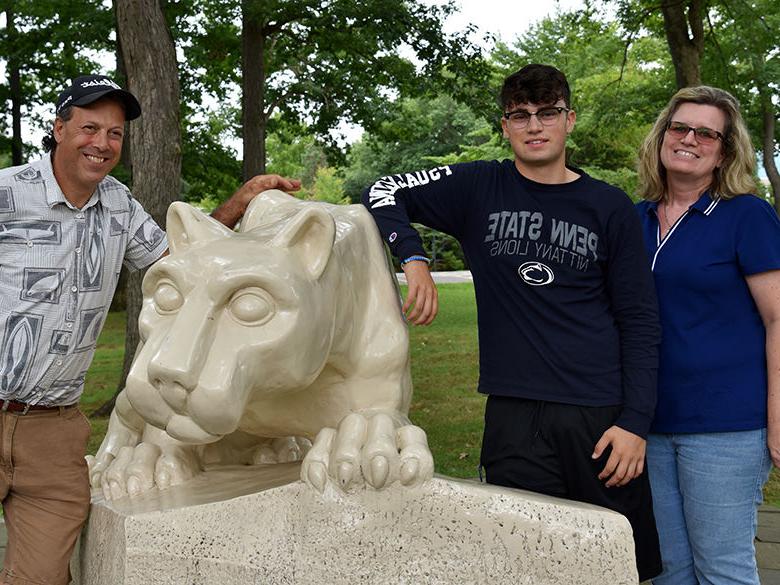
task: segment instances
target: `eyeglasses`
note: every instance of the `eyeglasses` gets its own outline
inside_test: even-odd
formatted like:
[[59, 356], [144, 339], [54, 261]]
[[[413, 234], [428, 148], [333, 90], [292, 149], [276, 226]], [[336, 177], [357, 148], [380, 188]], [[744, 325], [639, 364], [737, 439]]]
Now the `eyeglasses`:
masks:
[[671, 121], [667, 124], [667, 132], [676, 138], [683, 139], [693, 130], [695, 139], [702, 144], [709, 144], [719, 139], [724, 140], [724, 135], [720, 132], [707, 127], [699, 127], [695, 128], [681, 122]]
[[532, 116], [536, 116], [538, 121], [545, 126], [552, 126], [558, 122], [561, 112], [570, 112], [569, 108], [558, 106], [542, 108], [533, 113], [523, 109], [503, 113], [503, 117], [514, 127], [520, 129], [525, 128], [530, 122]]

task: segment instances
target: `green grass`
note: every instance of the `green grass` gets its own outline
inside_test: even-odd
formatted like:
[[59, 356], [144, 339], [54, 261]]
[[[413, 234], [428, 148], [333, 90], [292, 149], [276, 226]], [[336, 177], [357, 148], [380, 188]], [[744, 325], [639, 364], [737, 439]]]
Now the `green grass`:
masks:
[[440, 312], [433, 324], [426, 327], [412, 327], [410, 343], [414, 394], [410, 414], [412, 421], [426, 431], [433, 453], [437, 472], [456, 477], [477, 477], [480, 451], [485, 397], [477, 392], [478, 368], [476, 316], [473, 287], [469, 284], [440, 284]]
[[[485, 398], [476, 391], [478, 372], [476, 317], [473, 287], [469, 284], [445, 284], [439, 286], [440, 300], [440, 313], [431, 327], [411, 327], [412, 372], [414, 383], [414, 395], [410, 415], [413, 421], [427, 432], [436, 465], [437, 472], [454, 477], [477, 477]], [[118, 382], [123, 360], [125, 313], [111, 313], [101, 335], [93, 364], [87, 375], [82, 406], [89, 414], [111, 396]], [[774, 469], [764, 491], [766, 502], [780, 507], [780, 471]], [[91, 419], [93, 432], [89, 448], [91, 454], [96, 451], [105, 433], [107, 419]]]
[[88, 415], [92, 428], [92, 432], [88, 445], [88, 452], [94, 454], [99, 447], [105, 433], [109, 418], [94, 418], [90, 416], [92, 412], [112, 397], [118, 385], [121, 374], [124, 356], [124, 344], [126, 320], [126, 314], [122, 312], [109, 313], [98, 341], [98, 347], [85, 379], [85, 390], [80, 402], [81, 409]]

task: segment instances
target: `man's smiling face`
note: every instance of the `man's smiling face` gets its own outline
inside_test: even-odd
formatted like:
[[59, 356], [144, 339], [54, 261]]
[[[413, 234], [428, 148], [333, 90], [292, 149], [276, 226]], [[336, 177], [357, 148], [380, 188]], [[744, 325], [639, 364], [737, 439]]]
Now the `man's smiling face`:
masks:
[[74, 198], [86, 202], [98, 185], [116, 165], [120, 158], [124, 134], [125, 113], [121, 103], [111, 99], [102, 99], [87, 106], [73, 108], [72, 117], [67, 121], [56, 118], [54, 128], [54, 135], [57, 142], [57, 147], [54, 153], [54, 165], [55, 175], [63, 192], [69, 199]]
[[[567, 135], [573, 129], [576, 117], [572, 110], [563, 110], [559, 114], [554, 123], [550, 125], [543, 125], [536, 115], [532, 116], [525, 127], [519, 129], [509, 120], [502, 118], [502, 125], [505, 137], [508, 138], [517, 162], [522, 166], [534, 167], [563, 166], [565, 162], [565, 148]], [[525, 110], [530, 113], [536, 113], [540, 110], [551, 107], [565, 107], [565, 102], [561, 99], [554, 103], [542, 104], [531, 103], [513, 104], [509, 111]]]

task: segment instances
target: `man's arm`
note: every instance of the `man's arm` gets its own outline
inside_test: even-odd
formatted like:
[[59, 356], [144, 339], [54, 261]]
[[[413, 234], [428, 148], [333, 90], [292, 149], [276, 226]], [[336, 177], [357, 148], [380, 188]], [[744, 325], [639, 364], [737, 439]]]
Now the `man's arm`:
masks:
[[408, 321], [416, 325], [429, 325], [434, 319], [438, 310], [438, 293], [430, 274], [421, 238], [410, 222], [415, 221], [457, 237], [466, 212], [464, 201], [466, 191], [464, 183], [469, 181], [469, 167], [465, 165], [439, 167], [421, 172], [399, 174], [381, 178], [364, 191], [362, 201], [374, 218], [384, 241], [388, 244], [392, 253], [400, 260], [407, 279], [408, 291], [403, 307], [403, 311]]
[[[302, 185], [299, 180], [285, 178], [278, 175], [257, 175], [245, 183], [225, 202], [212, 212], [211, 216], [227, 227], [232, 229], [243, 216], [249, 203], [261, 192], [271, 189], [278, 189], [286, 191], [298, 191]], [[158, 246], [156, 254], [148, 252], [144, 246], [135, 246], [126, 253], [125, 264], [135, 270], [146, 268], [153, 263], [169, 254], [166, 242], [165, 247]], [[130, 233], [135, 233], [143, 222], [152, 222], [153, 230], [161, 234], [160, 238], [165, 239], [165, 234], [136, 200], [131, 198], [132, 204]]]
[[[279, 189], [287, 192], [300, 190], [301, 184], [299, 180], [285, 178], [278, 175], [257, 175], [245, 183], [227, 200], [211, 213], [212, 217], [227, 227], [232, 229], [243, 216], [250, 202], [261, 192], [272, 189]], [[167, 247], [158, 259], [166, 257], [170, 252]]]
[[227, 227], [232, 229], [243, 216], [249, 203], [261, 192], [272, 189], [279, 189], [287, 192], [300, 190], [301, 184], [299, 180], [285, 178], [274, 174], [269, 175], [257, 175], [245, 183], [225, 202], [212, 212], [211, 216]]
[[638, 215], [628, 200], [610, 220], [608, 227], [608, 242], [607, 287], [613, 316], [619, 329], [623, 408], [615, 424], [606, 431], [594, 447], [593, 458], [598, 459], [609, 446], [612, 451], [599, 477], [608, 487], [625, 485], [643, 473], [647, 435], [655, 408], [657, 392], [658, 347], [660, 343], [660, 328], [654, 283], [642, 237], [641, 226]]
[[768, 384], [768, 408], [767, 441], [773, 464], [780, 469], [780, 269], [746, 276], [749, 289], [761, 316], [766, 330], [766, 353]]

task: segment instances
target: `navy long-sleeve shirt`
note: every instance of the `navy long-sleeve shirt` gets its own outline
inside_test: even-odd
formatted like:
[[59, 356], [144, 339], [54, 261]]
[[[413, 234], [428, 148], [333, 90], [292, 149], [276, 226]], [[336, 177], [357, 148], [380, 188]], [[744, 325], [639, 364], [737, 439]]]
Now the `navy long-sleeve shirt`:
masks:
[[473, 275], [478, 312], [480, 369], [479, 392], [588, 406], [624, 406], [616, 424], [642, 437], [647, 435], [655, 407], [658, 351], [660, 331], [655, 293], [638, 217], [629, 198], [620, 190], [582, 173], [573, 183], [539, 184], [522, 176], [511, 160], [459, 164], [381, 178], [364, 192], [363, 201], [376, 220], [384, 240], [399, 259], [424, 253], [420, 237], [409, 221], [421, 223], [454, 236], [460, 242]]

